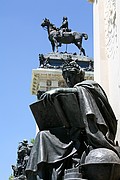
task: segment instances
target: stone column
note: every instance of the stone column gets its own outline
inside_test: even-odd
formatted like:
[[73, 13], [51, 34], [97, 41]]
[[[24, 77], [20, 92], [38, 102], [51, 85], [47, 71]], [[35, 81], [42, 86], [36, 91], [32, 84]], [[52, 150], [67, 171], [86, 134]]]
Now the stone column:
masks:
[[120, 48], [120, 11], [119, 13], [120, 5], [120, 1], [114, 0], [96, 0], [94, 3], [94, 12], [93, 10], [94, 16], [94, 58], [95, 70], [94, 79], [103, 87], [107, 94], [109, 99], [109, 101], [115, 113], [116, 117], [118, 120], [118, 130], [116, 138], [120, 141], [120, 99]]

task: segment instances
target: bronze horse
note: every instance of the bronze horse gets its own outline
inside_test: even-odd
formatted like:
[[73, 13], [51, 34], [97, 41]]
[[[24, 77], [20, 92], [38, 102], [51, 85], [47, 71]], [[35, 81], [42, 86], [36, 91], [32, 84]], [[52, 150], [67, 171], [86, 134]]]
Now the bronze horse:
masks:
[[80, 51], [80, 56], [83, 52], [84, 57], [86, 55], [85, 52], [84, 48], [82, 46], [82, 42], [83, 36], [86, 41], [88, 39], [88, 35], [84, 33], [75, 32], [75, 31], [68, 32], [66, 31], [61, 34], [60, 31], [60, 29], [58, 28], [53, 24], [48, 20], [50, 19], [45, 18], [41, 24], [41, 25], [43, 28], [46, 27], [48, 32], [48, 37], [51, 43], [53, 52], [55, 51], [55, 47], [56, 48], [56, 52], [58, 52], [58, 46], [61, 46], [61, 43], [65, 44], [69, 44], [73, 43], [78, 47]]

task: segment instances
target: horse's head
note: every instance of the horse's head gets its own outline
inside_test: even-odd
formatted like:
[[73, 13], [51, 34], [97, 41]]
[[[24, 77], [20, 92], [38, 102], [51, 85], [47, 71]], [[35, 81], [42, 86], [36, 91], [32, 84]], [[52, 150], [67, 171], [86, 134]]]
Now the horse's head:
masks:
[[55, 28], [57, 27], [48, 20], [50, 19], [45, 18], [41, 24], [42, 27], [44, 27], [42, 28], [47, 27], [48, 31], [48, 33], [49, 33], [55, 30], [56, 30], [57, 32], [58, 28]]
[[42, 27], [48, 26], [50, 23], [49, 19], [45, 18], [45, 20], [44, 18], [41, 24]]

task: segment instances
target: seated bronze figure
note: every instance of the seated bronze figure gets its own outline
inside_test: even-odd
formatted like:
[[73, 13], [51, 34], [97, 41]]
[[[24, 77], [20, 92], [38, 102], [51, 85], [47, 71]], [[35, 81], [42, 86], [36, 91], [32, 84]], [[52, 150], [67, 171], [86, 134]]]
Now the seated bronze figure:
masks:
[[[48, 91], [41, 95], [38, 102], [34, 103], [30, 106], [37, 123], [40, 130], [37, 135], [35, 141], [34, 145], [31, 152], [29, 160], [27, 165], [26, 172], [28, 180], [61, 180], [66, 179], [66, 172], [68, 173], [70, 169], [77, 169], [79, 175], [79, 179], [106, 180], [110, 179], [100, 175], [99, 178], [95, 175], [94, 177], [92, 173], [90, 174], [88, 170], [89, 169], [88, 164], [91, 165], [92, 164], [90, 160], [92, 155], [90, 157], [88, 156], [90, 152], [95, 152], [95, 157], [97, 157], [98, 153], [97, 149], [102, 149], [101, 153], [103, 158], [103, 154], [107, 152], [105, 151], [112, 153], [115, 157], [115, 161], [111, 161], [108, 156], [106, 163], [116, 163], [118, 166], [116, 176], [118, 177], [114, 180], [119, 180], [120, 176], [118, 172], [120, 170], [119, 147], [117, 147], [115, 142], [115, 138], [117, 127], [117, 121], [113, 111], [109, 103], [106, 95], [104, 91], [100, 85], [94, 81], [90, 81], [84, 80], [85, 73], [75, 61], [71, 61], [63, 65], [62, 72], [64, 78], [69, 88], [59, 88], [52, 90]], [[98, 164], [103, 162], [95, 158], [93, 164], [97, 163]], [[92, 170], [95, 174], [94, 170], [92, 165]], [[111, 173], [110, 167], [109, 172]]]

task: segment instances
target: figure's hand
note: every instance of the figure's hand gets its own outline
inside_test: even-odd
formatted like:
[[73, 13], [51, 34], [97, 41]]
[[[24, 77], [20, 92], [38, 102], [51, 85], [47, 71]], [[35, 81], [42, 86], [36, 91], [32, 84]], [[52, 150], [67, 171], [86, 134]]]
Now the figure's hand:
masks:
[[41, 95], [40, 100], [44, 100], [43, 101], [45, 107], [47, 103], [53, 104], [54, 102], [54, 98], [58, 93], [57, 89], [52, 89], [54, 90], [47, 91], [43, 94]]

